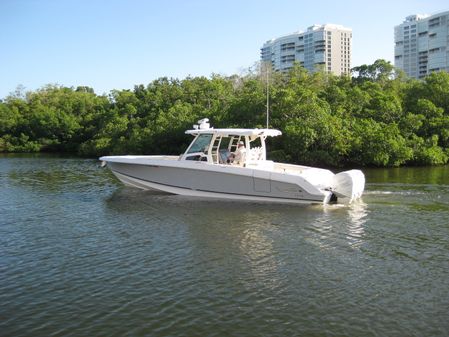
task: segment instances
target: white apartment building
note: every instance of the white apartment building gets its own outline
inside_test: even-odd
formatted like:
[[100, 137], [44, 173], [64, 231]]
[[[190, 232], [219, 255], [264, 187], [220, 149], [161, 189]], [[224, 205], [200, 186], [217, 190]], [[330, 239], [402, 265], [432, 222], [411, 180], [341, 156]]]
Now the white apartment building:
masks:
[[397, 68], [401, 69], [409, 76], [415, 78], [422, 78], [431, 73], [437, 71], [444, 71], [449, 72], [449, 11], [444, 12], [432, 15], [412, 15], [407, 17], [403, 23], [395, 27], [394, 37], [395, 43], [395, 58], [394, 63]]
[[319, 69], [323, 69], [336, 75], [349, 74], [351, 67], [351, 55], [352, 29], [344, 27], [340, 25], [328, 24], [323, 25], [315, 25], [308, 28], [306, 32], [299, 32], [273, 39], [266, 42], [261, 49], [261, 62], [271, 62], [273, 69], [280, 71], [286, 71], [292, 67], [295, 61], [302, 66], [312, 72]]

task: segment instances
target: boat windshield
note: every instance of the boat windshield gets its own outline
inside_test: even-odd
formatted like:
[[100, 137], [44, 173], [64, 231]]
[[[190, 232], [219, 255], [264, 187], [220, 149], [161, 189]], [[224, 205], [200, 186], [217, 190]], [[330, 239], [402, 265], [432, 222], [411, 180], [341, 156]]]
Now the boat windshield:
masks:
[[209, 146], [212, 136], [212, 134], [200, 134], [195, 140], [193, 143], [190, 147], [187, 153], [206, 152]]

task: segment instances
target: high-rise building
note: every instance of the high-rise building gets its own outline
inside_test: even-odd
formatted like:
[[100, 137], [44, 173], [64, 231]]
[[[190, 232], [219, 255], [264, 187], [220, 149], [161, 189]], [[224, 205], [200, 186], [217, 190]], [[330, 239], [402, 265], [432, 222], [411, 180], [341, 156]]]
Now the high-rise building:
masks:
[[401, 69], [411, 77], [418, 78], [422, 78], [431, 73], [437, 71], [444, 71], [449, 72], [449, 11], [444, 12], [432, 15], [412, 15], [407, 17], [403, 23], [395, 27], [394, 40], [395, 38], [395, 58], [394, 63], [397, 68]]
[[291, 68], [295, 62], [312, 72], [318, 69], [322, 69], [337, 75], [346, 74], [350, 73], [351, 65], [351, 52], [352, 30], [339, 25], [329, 24], [323, 25], [315, 25], [308, 28], [306, 32], [299, 32], [273, 39], [266, 42], [261, 49], [261, 58], [262, 62], [271, 62], [273, 69], [280, 71], [285, 71]]

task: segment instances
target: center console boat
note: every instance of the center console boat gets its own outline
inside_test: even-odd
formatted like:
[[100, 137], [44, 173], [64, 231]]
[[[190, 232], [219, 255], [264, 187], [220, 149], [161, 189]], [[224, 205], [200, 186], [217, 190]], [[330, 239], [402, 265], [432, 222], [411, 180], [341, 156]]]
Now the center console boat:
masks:
[[215, 129], [210, 126], [208, 119], [201, 119], [191, 130], [187, 130], [186, 134], [192, 135], [194, 139], [183, 154], [179, 156], [129, 155], [119, 156], [105, 156], [100, 158], [111, 170], [117, 178], [126, 185], [144, 189], [149, 189], [187, 196], [262, 202], [307, 204], [348, 203], [361, 197], [364, 190], [365, 180], [364, 174], [359, 170], [350, 170], [336, 174], [326, 169], [274, 162], [266, 158], [266, 137], [274, 137], [282, 135], [278, 129]]

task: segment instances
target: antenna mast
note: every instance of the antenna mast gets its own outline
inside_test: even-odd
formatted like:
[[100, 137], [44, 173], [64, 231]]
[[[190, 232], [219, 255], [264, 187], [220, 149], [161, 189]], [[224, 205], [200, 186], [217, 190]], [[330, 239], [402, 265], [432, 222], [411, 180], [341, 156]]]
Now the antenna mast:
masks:
[[266, 127], [268, 130], [269, 126], [269, 75], [268, 66], [268, 62], [265, 62], [265, 68], [264, 66], [266, 73], [266, 100], [267, 98], [266, 107]]

